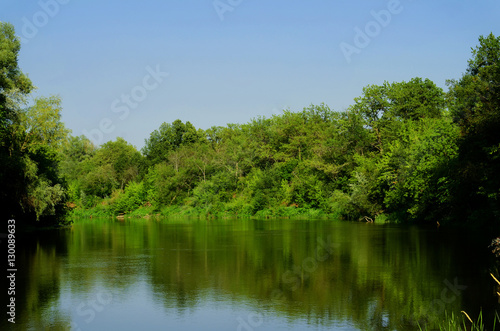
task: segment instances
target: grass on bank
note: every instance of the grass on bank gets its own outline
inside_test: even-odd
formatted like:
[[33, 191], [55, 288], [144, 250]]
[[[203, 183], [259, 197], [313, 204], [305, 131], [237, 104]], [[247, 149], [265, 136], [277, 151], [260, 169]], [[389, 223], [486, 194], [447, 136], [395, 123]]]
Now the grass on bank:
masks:
[[[487, 328], [483, 320], [482, 312], [480, 312], [478, 317], [474, 322], [466, 312], [462, 311], [460, 315], [456, 315], [452, 313], [449, 317], [446, 313], [445, 320], [439, 326], [439, 331], [483, 331], [488, 330], [495, 331], [497, 325], [500, 325], [500, 318], [498, 314], [499, 313], [495, 313], [495, 317], [492, 323], [491, 329]], [[419, 329], [422, 331], [427, 331], [429, 328], [422, 328], [419, 324]]]
[[131, 211], [127, 213], [117, 213], [103, 205], [98, 205], [91, 208], [74, 208], [69, 215], [73, 218], [90, 218], [113, 217], [120, 215], [129, 218], [167, 217], [182, 217], [205, 218], [290, 218], [299, 217], [319, 219], [320, 218], [339, 218], [339, 214], [329, 214], [319, 209], [311, 209], [279, 206], [281, 207], [260, 210], [253, 214], [246, 212], [240, 213], [229, 210], [215, 210], [211, 208], [195, 208], [188, 206], [166, 206], [158, 210], [152, 207], [142, 207]]

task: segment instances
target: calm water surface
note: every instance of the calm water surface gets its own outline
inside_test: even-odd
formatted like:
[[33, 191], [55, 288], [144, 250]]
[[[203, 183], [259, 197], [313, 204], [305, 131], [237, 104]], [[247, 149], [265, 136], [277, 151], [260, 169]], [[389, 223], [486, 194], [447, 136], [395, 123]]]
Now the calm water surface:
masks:
[[16, 323], [14, 327], [2, 319], [0, 329], [37, 330], [203, 330], [418, 330], [418, 324], [432, 328], [444, 317], [445, 311], [456, 314], [463, 310], [476, 315], [481, 307], [487, 316], [497, 306], [494, 294], [495, 287], [489, 276], [489, 252], [465, 235], [447, 233], [431, 229], [334, 221], [258, 220], [185, 221], [173, 220], [94, 220], [77, 220], [72, 228], [25, 235], [18, 239], [17, 263], [18, 267], [16, 295], [17, 309]]

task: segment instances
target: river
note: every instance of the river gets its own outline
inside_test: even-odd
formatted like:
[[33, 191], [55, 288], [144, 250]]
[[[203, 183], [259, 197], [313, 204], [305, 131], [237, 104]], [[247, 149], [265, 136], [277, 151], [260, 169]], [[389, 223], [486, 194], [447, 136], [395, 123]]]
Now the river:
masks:
[[2, 330], [210, 330], [418, 330], [419, 325], [431, 329], [444, 319], [445, 314], [459, 314], [463, 310], [476, 317], [482, 307], [485, 318], [489, 317], [497, 306], [494, 283], [490, 275], [491, 252], [465, 233], [451, 232], [435, 229], [329, 220], [148, 220], [144, 219], [130, 220], [93, 219], [76, 221], [71, 228], [21, 234], [17, 238], [16, 324], [12, 325], [3, 318], [0, 326]]

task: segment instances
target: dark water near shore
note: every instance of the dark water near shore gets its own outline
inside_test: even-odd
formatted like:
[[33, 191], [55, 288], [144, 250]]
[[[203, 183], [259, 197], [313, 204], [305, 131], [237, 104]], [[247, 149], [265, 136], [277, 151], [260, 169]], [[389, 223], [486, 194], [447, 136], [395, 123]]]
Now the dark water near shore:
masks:
[[457, 314], [463, 309], [473, 316], [482, 308], [486, 319], [498, 305], [494, 295], [496, 288], [490, 276], [490, 254], [484, 242], [474, 240], [467, 234], [449, 233], [432, 229], [335, 221], [259, 220], [184, 221], [176, 220], [94, 220], [78, 220], [72, 228], [23, 235], [17, 239], [16, 326], [7, 323], [5, 311], [0, 326], [1, 330], [225, 330], [407, 330], [418, 329], [417, 323], [432, 328], [444, 317], [445, 312]]

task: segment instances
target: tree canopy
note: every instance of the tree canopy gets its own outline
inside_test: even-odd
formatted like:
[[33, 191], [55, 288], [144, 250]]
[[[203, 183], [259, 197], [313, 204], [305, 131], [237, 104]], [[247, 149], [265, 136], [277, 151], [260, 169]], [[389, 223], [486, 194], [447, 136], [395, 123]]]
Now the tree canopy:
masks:
[[73, 137], [61, 120], [61, 100], [58, 96], [32, 97], [33, 84], [18, 66], [19, 41], [11, 24], [0, 23], [0, 176], [2, 211], [5, 218], [14, 217], [51, 224], [65, 220], [67, 213], [79, 216], [129, 214], [141, 216], [156, 214], [259, 216], [327, 215], [358, 220], [388, 219], [412, 222], [472, 223], [492, 227], [500, 215], [500, 63], [500, 38], [493, 35], [481, 36], [461, 79], [447, 81], [450, 89], [446, 92], [429, 79], [416, 77], [407, 81], [368, 85], [350, 107], [343, 111], [334, 111], [324, 104], [312, 105], [300, 111], [285, 110], [279, 115], [254, 118], [247, 123], [200, 129], [180, 120], [162, 124], [152, 132], [140, 152], [121, 138], [96, 146], [85, 136]]
[[61, 120], [61, 112], [60, 99], [56, 97], [39, 97], [29, 101], [33, 86], [29, 79], [18, 66], [18, 54], [20, 50], [20, 40], [15, 36], [13, 25], [6, 23], [0, 22], [0, 159], [2, 166], [0, 173], [1, 197], [2, 205], [1, 212], [4, 219], [13, 217], [29, 221], [45, 219], [47, 223], [57, 223], [64, 218], [66, 193], [65, 184], [58, 172], [61, 148], [67, 138], [68, 132]]

